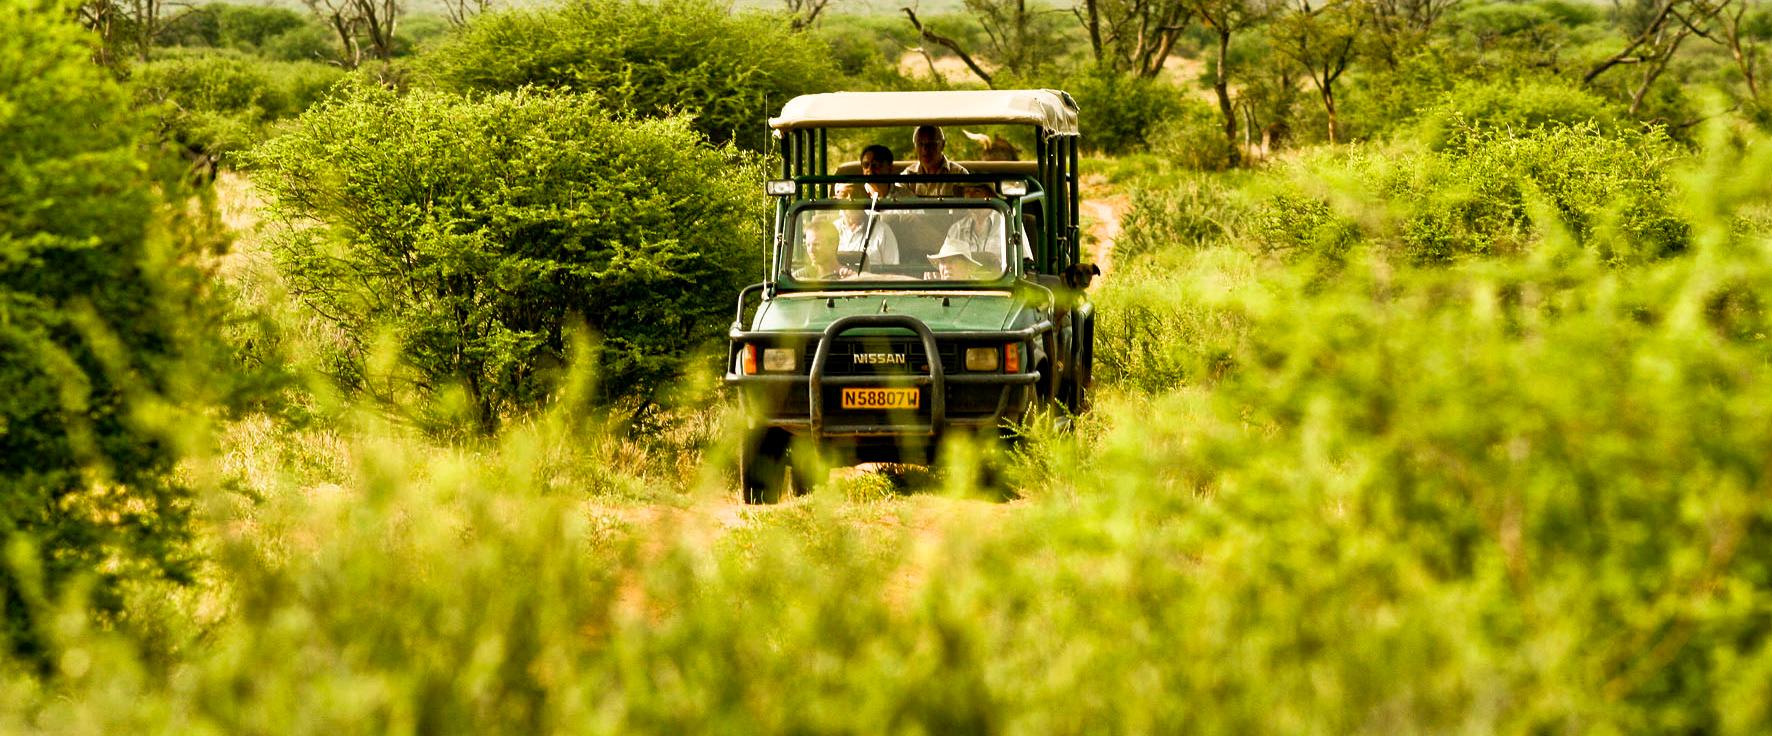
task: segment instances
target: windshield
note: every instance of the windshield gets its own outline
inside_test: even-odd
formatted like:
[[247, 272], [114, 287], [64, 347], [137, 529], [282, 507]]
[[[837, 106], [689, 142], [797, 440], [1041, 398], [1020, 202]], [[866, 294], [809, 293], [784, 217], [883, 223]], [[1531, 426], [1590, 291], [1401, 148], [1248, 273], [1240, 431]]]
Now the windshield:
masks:
[[983, 203], [967, 207], [894, 206], [889, 204], [856, 202], [809, 205], [797, 210], [789, 226], [793, 239], [784, 269], [794, 280], [812, 282], [859, 281], [985, 281], [999, 279], [1006, 271], [1006, 219], [1000, 211]]

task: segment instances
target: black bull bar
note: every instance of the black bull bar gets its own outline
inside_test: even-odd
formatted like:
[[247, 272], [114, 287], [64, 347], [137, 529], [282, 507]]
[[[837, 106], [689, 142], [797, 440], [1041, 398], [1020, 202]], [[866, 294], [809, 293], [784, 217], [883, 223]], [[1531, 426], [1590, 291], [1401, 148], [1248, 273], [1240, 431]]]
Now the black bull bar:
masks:
[[[735, 324], [728, 335], [732, 340], [725, 380], [730, 386], [807, 384], [809, 415], [805, 420], [785, 417], [764, 417], [768, 425], [805, 431], [817, 439], [833, 436], [867, 437], [920, 435], [939, 436], [949, 427], [946, 403], [948, 385], [974, 385], [1010, 387], [1032, 385], [1040, 379], [1036, 364], [1019, 373], [966, 373], [947, 375], [941, 363], [935, 335], [923, 321], [907, 315], [873, 314], [841, 317], [819, 331], [745, 331]], [[833, 342], [847, 331], [873, 328], [898, 328], [910, 330], [920, 339], [928, 365], [928, 373], [826, 376], [825, 371]], [[930, 387], [930, 422], [913, 424], [876, 423], [826, 426], [823, 390], [827, 386]], [[760, 340], [783, 342], [816, 340], [815, 354], [808, 373], [744, 375], [737, 366], [737, 350], [742, 343]], [[1052, 322], [1044, 320], [1022, 329], [942, 332], [944, 340], [975, 342], [1023, 342], [1041, 337], [1048, 357], [1057, 354]], [[996, 425], [1007, 406], [1009, 392], [1003, 391], [994, 414], [951, 423], [977, 426]]]

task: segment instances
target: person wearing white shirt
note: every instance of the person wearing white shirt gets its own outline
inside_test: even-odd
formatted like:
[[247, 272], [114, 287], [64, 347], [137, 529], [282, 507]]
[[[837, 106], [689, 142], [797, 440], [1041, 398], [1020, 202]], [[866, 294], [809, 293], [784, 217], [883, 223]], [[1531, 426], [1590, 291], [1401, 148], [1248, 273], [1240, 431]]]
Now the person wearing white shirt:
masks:
[[[891, 228], [877, 213], [857, 208], [843, 210], [836, 223], [839, 239], [838, 252], [843, 255], [858, 256], [866, 252], [866, 264], [895, 265], [900, 263], [899, 247], [897, 239]], [[864, 196], [862, 190], [851, 185], [846, 184], [837, 186], [836, 197], [848, 199]]]
[[[913, 134], [913, 146], [917, 160], [900, 173], [907, 175], [920, 175], [967, 174], [971, 172], [945, 157], [945, 135], [938, 126], [924, 125], [916, 128]], [[917, 196], [930, 197], [955, 196], [960, 188], [957, 184], [949, 182], [914, 183], [910, 188]]]
[[[994, 266], [1000, 271], [1004, 268], [1003, 255], [1005, 248], [1005, 220], [997, 210], [989, 208], [976, 208], [949, 227], [941, 251], [948, 252], [965, 252], [973, 255], [973, 259], [987, 266]], [[966, 196], [977, 198], [990, 198], [993, 192], [989, 187], [975, 184], [968, 184], [962, 189]], [[1020, 251], [1024, 259], [1033, 259], [1031, 246], [1023, 231], [1020, 241]]]

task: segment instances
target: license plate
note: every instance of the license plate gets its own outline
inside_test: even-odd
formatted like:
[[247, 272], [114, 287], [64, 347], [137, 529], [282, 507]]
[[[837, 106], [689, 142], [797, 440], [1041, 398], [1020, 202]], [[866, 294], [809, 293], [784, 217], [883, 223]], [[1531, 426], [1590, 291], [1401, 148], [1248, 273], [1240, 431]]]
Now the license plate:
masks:
[[920, 391], [915, 388], [843, 388], [841, 395], [841, 408], [846, 409], [917, 409], [920, 405]]

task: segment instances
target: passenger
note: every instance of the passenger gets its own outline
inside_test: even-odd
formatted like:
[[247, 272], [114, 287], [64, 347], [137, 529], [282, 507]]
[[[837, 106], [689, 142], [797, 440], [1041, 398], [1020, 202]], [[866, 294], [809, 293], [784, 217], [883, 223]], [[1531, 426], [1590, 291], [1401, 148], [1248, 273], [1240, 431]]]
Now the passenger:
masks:
[[[968, 253], [1002, 267], [1005, 236], [1004, 219], [998, 211], [992, 208], [979, 207], [968, 210], [966, 215], [949, 227], [941, 249], [944, 253], [952, 249]], [[994, 196], [994, 191], [990, 186], [978, 184], [963, 184], [961, 191], [966, 197], [988, 199]], [[1021, 235], [1020, 250], [1024, 259], [1033, 259], [1033, 253], [1024, 230]]]
[[843, 267], [839, 260], [834, 240], [823, 226], [818, 218], [807, 218], [802, 231], [802, 246], [805, 260], [792, 270], [793, 278], [801, 280], [835, 280], [854, 276], [854, 271]]
[[[945, 157], [945, 135], [938, 126], [924, 125], [916, 128], [913, 134], [913, 145], [917, 160], [900, 173], [907, 175], [970, 174], [968, 170]], [[937, 183], [918, 183], [911, 187], [916, 195], [926, 197], [955, 196], [960, 187], [953, 183]]]
[[969, 252], [963, 249], [963, 245], [954, 240], [944, 244], [943, 248], [935, 254], [928, 257], [936, 269], [935, 278], [942, 280], [978, 280], [995, 276], [991, 268], [975, 260]]
[[[882, 144], [872, 144], [862, 150], [859, 161], [861, 173], [868, 176], [882, 176], [894, 174], [894, 155], [890, 148]], [[888, 197], [908, 196], [912, 193], [903, 184], [867, 183], [866, 189], [870, 196], [876, 199]]]
[[[861, 263], [857, 270], [864, 270], [866, 264], [895, 265], [900, 263], [899, 245], [893, 230], [877, 213], [857, 208], [843, 210], [836, 223], [838, 238], [838, 253], [845, 262]], [[860, 199], [864, 197], [863, 189], [850, 184], [840, 184], [836, 190], [836, 196], [845, 199]], [[866, 259], [861, 257], [865, 251]]]

